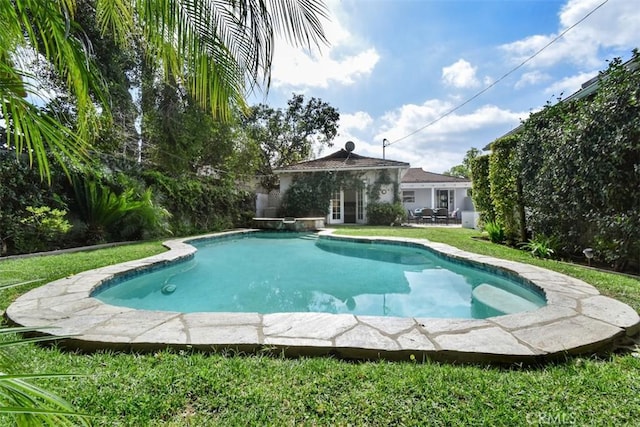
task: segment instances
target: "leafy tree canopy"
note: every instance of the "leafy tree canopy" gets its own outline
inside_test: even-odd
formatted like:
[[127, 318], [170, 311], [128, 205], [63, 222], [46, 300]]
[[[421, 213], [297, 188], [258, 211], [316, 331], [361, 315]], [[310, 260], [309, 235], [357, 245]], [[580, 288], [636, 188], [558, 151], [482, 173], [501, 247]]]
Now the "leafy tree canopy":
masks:
[[462, 178], [471, 179], [471, 162], [483, 152], [476, 148], [472, 148], [467, 151], [465, 156], [461, 165], [457, 165], [448, 170], [443, 173], [445, 175]]
[[[248, 89], [264, 85], [268, 88], [276, 35], [283, 35], [291, 44], [307, 47], [327, 42], [319, 18], [328, 16], [321, 0], [162, 0], [94, 0], [97, 27], [102, 35], [110, 35], [115, 43], [126, 46], [139, 35], [143, 43], [146, 62], [154, 63], [162, 67], [164, 76], [172, 76], [190, 92], [197, 103], [217, 116], [227, 120], [235, 107], [246, 108], [244, 97]], [[97, 126], [95, 100], [100, 102], [102, 110], [109, 110], [108, 89], [92, 62], [90, 45], [70, 30], [77, 28], [78, 0], [14, 0], [0, 2], [0, 20], [3, 24], [0, 40], [0, 116], [8, 130], [8, 145], [29, 154], [31, 161], [36, 161], [42, 175], [50, 176], [46, 151], [52, 151], [62, 165], [72, 159], [86, 159], [87, 137]], [[74, 129], [65, 126], [54, 116], [41, 113], [33, 100], [39, 95], [31, 73], [19, 66], [17, 59], [24, 51], [34, 51], [34, 43], [64, 83], [65, 88], [72, 97], [78, 120]]]
[[311, 155], [314, 144], [330, 146], [338, 131], [339, 114], [337, 109], [317, 98], [312, 98], [305, 102], [304, 95], [294, 94], [289, 101], [286, 109], [275, 109], [263, 104], [252, 107], [250, 113], [244, 123], [248, 137], [260, 148], [262, 159], [260, 171], [262, 184], [267, 190], [277, 187], [277, 182], [273, 173], [273, 169], [309, 159]]

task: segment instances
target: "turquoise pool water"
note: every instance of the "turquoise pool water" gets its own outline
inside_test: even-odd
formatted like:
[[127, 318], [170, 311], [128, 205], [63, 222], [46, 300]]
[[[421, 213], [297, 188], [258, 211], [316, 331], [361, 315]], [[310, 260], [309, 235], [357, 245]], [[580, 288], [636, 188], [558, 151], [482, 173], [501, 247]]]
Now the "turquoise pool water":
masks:
[[[259, 232], [235, 237], [192, 242], [198, 250], [192, 259], [120, 280], [102, 288], [93, 296], [109, 304], [141, 309], [183, 312], [252, 312], [265, 313], [288, 312], [321, 312], [384, 316], [460, 318], [482, 318], [514, 311], [532, 310], [545, 304], [545, 298], [532, 287], [520, 284], [515, 280], [451, 261], [424, 248], [380, 243], [366, 243], [324, 238], [311, 234]], [[485, 303], [492, 295], [503, 301], [497, 307]]]

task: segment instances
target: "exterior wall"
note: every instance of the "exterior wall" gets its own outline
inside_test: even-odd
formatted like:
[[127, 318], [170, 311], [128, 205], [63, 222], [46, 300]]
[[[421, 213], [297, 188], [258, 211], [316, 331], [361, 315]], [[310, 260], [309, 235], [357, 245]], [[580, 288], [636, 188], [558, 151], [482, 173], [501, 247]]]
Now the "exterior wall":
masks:
[[[362, 179], [366, 185], [363, 191], [363, 218], [356, 218], [356, 224], [367, 224], [366, 208], [368, 203], [368, 194], [370, 187], [377, 181], [380, 170], [368, 170], [363, 172]], [[392, 203], [394, 199], [394, 184], [381, 185], [379, 196], [379, 201]], [[291, 185], [293, 181], [294, 174], [290, 173], [279, 173], [280, 185], [280, 194], [283, 195]], [[407, 169], [387, 169], [393, 181], [400, 183], [402, 177]], [[337, 224], [344, 223], [344, 211], [343, 214], [343, 219], [333, 219], [330, 211], [326, 218], [326, 224]], [[343, 202], [345, 198], [344, 190], [340, 192]]]
[[437, 190], [454, 190], [453, 204], [449, 203], [448, 209], [450, 213], [457, 209], [462, 210], [464, 200], [467, 195], [467, 190], [471, 189], [471, 183], [461, 182], [463, 183], [405, 183], [401, 184], [401, 191], [414, 191], [415, 198], [414, 202], [402, 202], [406, 209], [413, 210], [417, 208], [433, 208], [437, 206]]
[[280, 192], [278, 190], [274, 190], [269, 193], [256, 193], [256, 218], [273, 218], [277, 216], [277, 212], [280, 206], [281, 202]]
[[293, 175], [291, 174], [280, 174], [279, 176], [280, 188], [280, 194], [284, 194], [289, 187], [290, 187], [293, 180]]

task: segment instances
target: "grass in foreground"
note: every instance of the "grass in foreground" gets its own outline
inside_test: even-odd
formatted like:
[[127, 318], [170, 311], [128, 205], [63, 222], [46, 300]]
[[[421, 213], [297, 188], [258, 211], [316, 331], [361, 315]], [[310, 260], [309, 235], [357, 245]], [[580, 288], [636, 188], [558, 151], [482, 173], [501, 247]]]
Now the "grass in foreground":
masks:
[[[251, 425], [636, 425], [640, 415], [640, 359], [630, 354], [615, 354], [605, 358], [572, 358], [560, 363], [527, 369], [445, 365], [435, 363], [347, 362], [330, 358], [290, 359], [260, 355], [200, 354], [166, 351], [143, 355], [100, 353], [81, 355], [27, 344], [18, 356], [22, 371], [69, 373], [85, 375], [70, 381], [52, 380], [39, 383], [73, 403], [78, 411], [95, 414], [95, 425], [166, 425], [170, 426]], [[145, 244], [100, 251], [38, 259], [0, 262], [0, 271], [19, 270], [21, 280], [41, 278], [46, 273], [49, 280], [96, 266], [137, 258], [162, 251], [160, 244]], [[470, 239], [476, 232], [458, 229], [399, 229], [366, 227], [361, 229], [345, 228], [338, 232], [352, 234], [407, 235], [448, 243], [466, 250], [534, 263], [542, 262], [547, 269], [553, 262], [535, 260], [525, 253]], [[638, 284], [622, 281], [619, 287], [629, 294], [627, 302], [640, 300]], [[575, 269], [602, 290], [593, 280], [608, 284], [623, 276], [601, 273], [603, 278]], [[6, 294], [0, 294], [3, 308], [9, 304]], [[618, 285], [608, 289], [615, 294]]]

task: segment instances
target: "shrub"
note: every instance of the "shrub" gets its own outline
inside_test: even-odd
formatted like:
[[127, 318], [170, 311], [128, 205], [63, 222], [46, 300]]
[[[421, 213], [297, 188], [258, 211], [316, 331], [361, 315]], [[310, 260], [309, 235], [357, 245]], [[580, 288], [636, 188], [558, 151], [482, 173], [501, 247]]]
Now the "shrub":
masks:
[[146, 171], [143, 176], [147, 184], [152, 187], [162, 204], [171, 214], [170, 226], [173, 233], [179, 235], [187, 235], [227, 229], [237, 226], [246, 226], [255, 211], [255, 196], [247, 191], [240, 189], [235, 182], [226, 181], [204, 176], [203, 177], [185, 176], [177, 178], [168, 176], [158, 171]]
[[517, 137], [510, 136], [494, 141], [491, 146], [492, 152], [490, 156], [489, 165], [490, 195], [496, 221], [503, 225], [506, 239], [511, 242], [526, 240], [526, 234], [520, 221], [521, 201], [518, 193], [519, 183], [519, 166], [516, 156], [515, 147], [518, 142]]
[[640, 223], [638, 216], [640, 201], [640, 175], [637, 168], [640, 163], [640, 70], [640, 53], [634, 49], [632, 60], [636, 65], [623, 64], [619, 57], [610, 62], [609, 69], [600, 76], [597, 92], [591, 96], [549, 106], [534, 114], [524, 122], [518, 150], [521, 161], [524, 200], [527, 208], [527, 225], [533, 232], [557, 236], [562, 243], [561, 251], [579, 255], [584, 247], [593, 247], [601, 258], [617, 270], [628, 269], [638, 262]]
[[87, 180], [81, 182], [76, 178], [73, 185], [76, 192], [76, 200], [83, 220], [87, 226], [87, 240], [91, 243], [104, 242], [110, 235], [113, 239], [140, 238], [147, 233], [153, 236], [168, 231], [167, 221], [169, 214], [166, 210], [153, 204], [151, 189], [146, 189], [142, 195], [137, 195], [134, 189], [130, 188], [118, 194], [110, 188], [97, 181]]
[[491, 242], [496, 243], [501, 243], [505, 240], [504, 230], [502, 226], [496, 222], [492, 221], [484, 223], [484, 230], [488, 235]]
[[545, 236], [544, 234], [537, 234], [531, 239], [527, 242], [520, 245], [525, 250], [529, 251], [532, 256], [543, 258], [547, 258], [552, 256], [555, 253], [555, 249], [557, 245], [556, 239], [552, 237]]
[[400, 225], [406, 218], [406, 211], [402, 204], [398, 203], [388, 203], [369, 203], [367, 207], [368, 225]]
[[72, 227], [70, 223], [65, 219], [67, 213], [65, 210], [53, 209], [46, 206], [37, 207], [27, 206], [26, 211], [30, 213], [19, 221], [22, 226], [21, 232], [14, 238], [16, 250], [20, 253], [27, 253], [43, 251], [51, 249]]
[[593, 223], [597, 224], [594, 240], [594, 247], [600, 256], [617, 271], [621, 271], [630, 266], [630, 264], [640, 259], [640, 240], [637, 238], [640, 226], [640, 212], [636, 210], [635, 211], [621, 212], [613, 213], [596, 217], [591, 219]]
[[60, 184], [63, 174], [59, 169], [59, 164], [51, 162], [51, 174], [52, 182], [49, 186], [41, 180], [37, 168], [30, 167], [28, 156], [17, 155], [11, 151], [6, 151], [0, 148], [0, 255], [10, 255], [22, 252], [16, 248], [16, 241], [23, 241], [17, 245], [28, 246], [25, 241], [34, 239], [29, 236], [23, 236], [22, 233], [33, 234], [33, 229], [23, 224], [22, 220], [34, 215], [26, 209], [30, 207], [48, 206], [52, 209], [65, 209], [67, 201]]
[[336, 186], [336, 180], [334, 174], [326, 172], [320, 172], [318, 173], [310, 173], [295, 177], [291, 185], [283, 195], [280, 215], [285, 216], [301, 217], [326, 216], [328, 212], [331, 196]]

